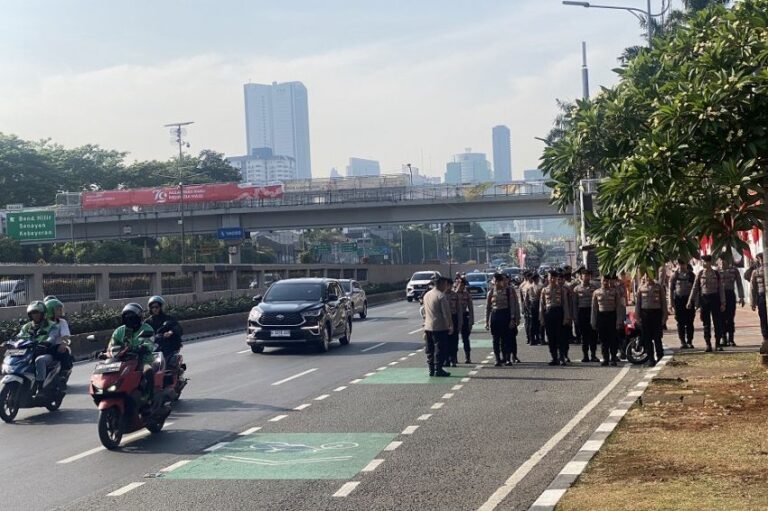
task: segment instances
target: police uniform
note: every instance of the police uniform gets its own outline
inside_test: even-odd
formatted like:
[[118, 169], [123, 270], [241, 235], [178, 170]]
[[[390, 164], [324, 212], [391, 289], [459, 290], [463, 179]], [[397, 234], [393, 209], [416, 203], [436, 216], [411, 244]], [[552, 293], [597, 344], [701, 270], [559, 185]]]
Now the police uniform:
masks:
[[694, 274], [686, 268], [680, 268], [674, 272], [670, 280], [669, 286], [670, 300], [674, 308], [675, 319], [677, 324], [678, 335], [682, 348], [693, 347], [694, 325], [695, 312], [687, 307], [687, 303], [689, 299], [694, 282]]
[[766, 311], [766, 290], [764, 268], [760, 264], [752, 272], [750, 278], [751, 304], [757, 307], [763, 341], [768, 340], [768, 315]]
[[[638, 289], [635, 302], [635, 310], [636, 318], [640, 318], [640, 332], [646, 352], [649, 356], [648, 364], [653, 365], [663, 357], [663, 346], [662, 342], [663, 328], [667, 315], [666, 291], [658, 282], [650, 280], [642, 284]], [[654, 359], [654, 348], [656, 355]]]
[[743, 305], [744, 295], [744, 291], [741, 276], [737, 268], [732, 267], [722, 269], [721, 274], [722, 284], [725, 296], [725, 310], [723, 314], [723, 340], [725, 345], [735, 346], [734, 338], [735, 330], [735, 317], [737, 301], [737, 290], [738, 292], [738, 298]]
[[446, 360], [448, 365], [456, 366], [458, 362], [458, 354], [459, 338], [463, 323], [463, 317], [461, 300], [461, 296], [451, 288], [449, 291], [445, 293], [447, 299], [450, 307], [451, 317], [453, 326], [453, 330], [448, 339], [447, 355]]
[[568, 293], [563, 286], [555, 284], [544, 288], [541, 292], [540, 298], [539, 319], [544, 325], [549, 342], [549, 349], [552, 359], [549, 365], [567, 364], [568, 340], [566, 336], [566, 324], [571, 318], [570, 303], [568, 297]]
[[524, 322], [526, 338], [526, 344], [532, 344], [532, 335], [530, 329], [530, 313], [526, 305], [526, 294], [528, 289], [532, 286], [532, 282], [529, 281], [530, 275], [526, 272], [524, 275], [524, 280], [519, 288], [519, 294], [520, 292], [519, 300], [522, 305], [522, 310]]
[[610, 363], [617, 366], [618, 360], [617, 352], [619, 347], [618, 332], [622, 325], [625, 314], [625, 306], [624, 302], [625, 296], [618, 288], [612, 286], [607, 289], [602, 287], [596, 290], [592, 295], [590, 326], [594, 329], [601, 344], [603, 360], [601, 365], [606, 366]]
[[697, 305], [700, 309], [700, 315], [703, 326], [703, 331], [707, 347], [706, 351], [712, 351], [711, 336], [712, 325], [713, 323], [717, 349], [722, 351], [721, 342], [723, 338], [721, 304], [725, 304], [725, 294], [720, 273], [714, 269], [703, 269], [697, 274], [688, 303], [688, 307], [692, 308]]
[[592, 298], [597, 289], [590, 281], [585, 284], [581, 283], [573, 287], [573, 299], [572, 303], [577, 329], [582, 341], [583, 362], [589, 362], [591, 353], [591, 361], [597, 361], [596, 353], [597, 345], [597, 339], [596, 334], [591, 324], [592, 308]]
[[[493, 348], [497, 365], [504, 363], [511, 364], [511, 355], [517, 361], [516, 333], [519, 320], [519, 306], [515, 290], [509, 286], [499, 289], [494, 286], [489, 292], [487, 297], [486, 320], [490, 327], [493, 340]], [[515, 328], [509, 327], [514, 321]]]
[[[466, 287], [463, 291], [457, 293], [459, 297], [460, 311], [460, 315], [462, 319], [461, 330], [461, 334], [464, 352], [465, 352], [465, 363], [471, 363], [471, 359], [470, 354], [471, 350], [470, 345], [470, 338], [472, 327], [475, 321], [474, 312], [473, 299], [469, 291]], [[456, 357], [459, 355], [456, 352]]]
[[540, 345], [543, 341], [542, 328], [542, 324], [539, 320], [539, 303], [541, 290], [545, 287], [539, 283], [531, 282], [525, 291], [523, 298], [525, 308], [529, 317], [529, 333], [531, 341], [531, 345]]

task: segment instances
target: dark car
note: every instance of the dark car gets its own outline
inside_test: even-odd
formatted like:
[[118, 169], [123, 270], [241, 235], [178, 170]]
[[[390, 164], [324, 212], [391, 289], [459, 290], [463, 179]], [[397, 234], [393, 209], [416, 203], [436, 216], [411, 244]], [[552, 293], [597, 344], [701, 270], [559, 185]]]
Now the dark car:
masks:
[[262, 353], [265, 347], [279, 347], [305, 345], [313, 345], [321, 352], [328, 351], [330, 343], [337, 338], [342, 345], [350, 344], [352, 324], [352, 314], [351, 304], [337, 280], [321, 278], [284, 279], [273, 283], [262, 299], [259, 295], [254, 299], [257, 303], [249, 313], [248, 324], [247, 343], [254, 353]]

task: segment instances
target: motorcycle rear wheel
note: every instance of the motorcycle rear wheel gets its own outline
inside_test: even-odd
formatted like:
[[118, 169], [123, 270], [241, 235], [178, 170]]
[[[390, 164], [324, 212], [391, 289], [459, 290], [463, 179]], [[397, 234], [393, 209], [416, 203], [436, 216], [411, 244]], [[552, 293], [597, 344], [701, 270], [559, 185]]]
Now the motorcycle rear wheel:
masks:
[[146, 429], [150, 431], [152, 433], [159, 433], [163, 428], [165, 422], [165, 418], [161, 420], [157, 421], [151, 421], [146, 424]]
[[13, 422], [19, 410], [19, 395], [20, 385], [16, 382], [10, 382], [5, 384], [0, 391], [0, 419], [7, 423]]
[[59, 409], [63, 401], [64, 396], [63, 394], [59, 394], [54, 398], [49, 402], [50, 403], [45, 404], [46, 409], [51, 412], [55, 411]]
[[115, 405], [104, 410], [100, 410], [98, 424], [98, 432], [100, 440], [103, 446], [109, 450], [113, 450], [118, 448], [123, 435], [122, 424], [122, 418], [121, 413]]
[[649, 355], [646, 353], [645, 348], [639, 336], [628, 339], [626, 350], [626, 356], [629, 361], [634, 364], [639, 365], [643, 364], [648, 361]]

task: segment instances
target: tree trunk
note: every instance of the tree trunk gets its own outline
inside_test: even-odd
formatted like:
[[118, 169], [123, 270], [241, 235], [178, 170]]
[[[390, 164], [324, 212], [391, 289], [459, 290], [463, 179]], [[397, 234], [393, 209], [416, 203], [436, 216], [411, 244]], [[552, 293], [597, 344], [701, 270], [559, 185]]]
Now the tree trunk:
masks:
[[[768, 283], [768, 264], [766, 264], [766, 256], [768, 256], [768, 222], [764, 221], [762, 228], [762, 244], [763, 264], [761, 269], [764, 274], [764, 282]], [[768, 340], [764, 338], [760, 350], [761, 358], [763, 366], [768, 366]], [[765, 202], [765, 207], [768, 208], [768, 201]]]

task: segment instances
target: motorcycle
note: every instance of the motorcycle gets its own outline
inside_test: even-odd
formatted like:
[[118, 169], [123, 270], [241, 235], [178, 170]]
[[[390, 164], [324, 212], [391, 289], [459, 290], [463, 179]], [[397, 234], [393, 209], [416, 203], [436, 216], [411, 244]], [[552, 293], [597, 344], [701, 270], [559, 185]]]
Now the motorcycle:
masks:
[[634, 364], [639, 365], [646, 363], [649, 357], [644, 345], [640, 336], [640, 328], [635, 321], [634, 312], [629, 312], [624, 323], [624, 337], [622, 350], [628, 361]]
[[[177, 401], [180, 397], [182, 391], [189, 381], [185, 376], [185, 372], [187, 368], [181, 353], [177, 352], [167, 359], [164, 373], [163, 386], [173, 402]], [[166, 321], [157, 331], [155, 337], [155, 345], [162, 346], [164, 333], [171, 330], [173, 325]]]
[[6, 342], [6, 351], [2, 366], [2, 378], [0, 382], [0, 419], [7, 423], [13, 422], [20, 408], [27, 408], [44, 407], [50, 411], [55, 411], [59, 409], [66, 394], [64, 390], [62, 379], [60, 375], [61, 369], [60, 363], [55, 361], [48, 369], [44, 382], [36, 395], [32, 395], [32, 388], [35, 381], [35, 359], [49, 350], [49, 343], [38, 343], [30, 339], [19, 339]]
[[[118, 447], [124, 434], [129, 433], [145, 428], [154, 433], [160, 432], [171, 410], [171, 397], [164, 387], [165, 365], [162, 353], [156, 353], [153, 365], [155, 372], [151, 403], [146, 396], [144, 387], [146, 383], [143, 370], [143, 353], [128, 352], [127, 346], [111, 358], [104, 352], [98, 357], [104, 360], [97, 364], [90, 379], [89, 392], [99, 410], [98, 433], [102, 445], [111, 451]], [[95, 336], [89, 336], [88, 340], [95, 341]]]

